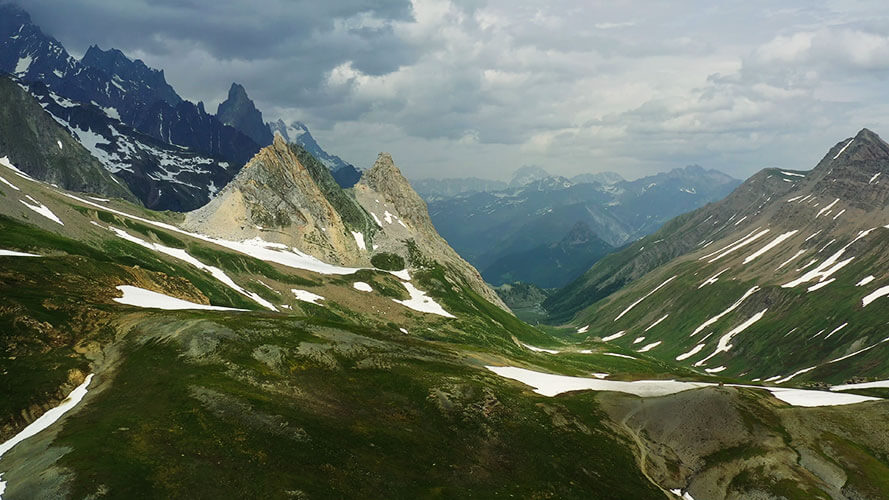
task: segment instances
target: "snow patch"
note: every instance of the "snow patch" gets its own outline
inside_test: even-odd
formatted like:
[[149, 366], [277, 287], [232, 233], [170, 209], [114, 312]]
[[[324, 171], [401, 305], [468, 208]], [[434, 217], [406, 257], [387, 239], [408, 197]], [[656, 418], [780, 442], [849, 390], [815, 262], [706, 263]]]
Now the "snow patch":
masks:
[[353, 288], [360, 291], [367, 292], [372, 292], [373, 288], [367, 283], [358, 281], [360, 282], [354, 282], [353, 284]]
[[646, 345], [640, 349], [637, 351], [641, 353], [647, 352], [653, 349], [658, 346], [663, 342], [661, 341], [657, 341]]
[[26, 253], [15, 251], [10, 250], [0, 249], [0, 256], [4, 256], [25, 257], [42, 257], [39, 255]]
[[646, 298], [653, 294], [666, 285], [679, 275], [674, 275], [659, 285], [641, 298], [631, 304], [617, 316], [614, 321], [618, 320], [623, 316]]
[[528, 344], [522, 343], [522, 346], [534, 352], [541, 352], [551, 354], [557, 354], [561, 351], [549, 349], [532, 346]]
[[590, 325], [587, 325], [577, 329], [577, 333], [586, 333], [588, 330]]
[[868, 275], [860, 280], [855, 286], [863, 286], [868, 284], [875, 280], [875, 277], [872, 275]]
[[[510, 366], [499, 367], [490, 365], [485, 368], [502, 377], [512, 379], [532, 387], [534, 392], [543, 396], [552, 397], [562, 393], [580, 390], [609, 391], [620, 392], [643, 397], [659, 397], [699, 388], [716, 386], [717, 384], [705, 382], [686, 382], [671, 380], [655, 380], [619, 381], [551, 374]], [[724, 384], [730, 387], [750, 388], [769, 391], [777, 398], [793, 406], [811, 407], [844, 405], [877, 400], [877, 398], [835, 392], [732, 384]]]
[[318, 301], [324, 300], [324, 297], [305, 290], [297, 289], [291, 289], [291, 291], [298, 300], [318, 305]]
[[20, 189], [14, 185], [4, 178], [2, 177], [0, 177], [0, 182], [1, 182], [16, 191], [20, 191]]
[[722, 352], [727, 352], [734, 346], [730, 343], [734, 337], [762, 318], [768, 309], [763, 309], [741, 324], [721, 337], [718, 342], [717, 347], [714, 352], [694, 365], [698, 367], [702, 366], [710, 359]]
[[724, 316], [728, 314], [737, 308], [749, 297], [760, 289], [758, 286], [754, 286], [747, 291], [734, 303], [728, 308], [715, 316], [714, 316], [707, 320], [699, 326], [692, 332], [691, 337], [696, 335], [709, 326], [715, 323]]
[[669, 313], [668, 313], [663, 316], [654, 322], [643, 331], [646, 332], [650, 330], [666, 319], [669, 315]]
[[689, 351], [680, 355], [675, 358], [678, 361], [682, 361], [691, 357], [703, 350], [706, 345], [702, 343], [697, 345]]
[[37, 434], [57, 421], [66, 413], [75, 407], [83, 398], [87, 392], [87, 388], [93, 378], [94, 374], [88, 374], [83, 383], [70, 392], [66, 398], [57, 406], [47, 411], [17, 434], [5, 442], [0, 445], [0, 457], [22, 441]]
[[122, 297], [113, 299], [114, 301], [122, 304], [146, 308], [169, 310], [204, 310], [227, 311], [246, 311], [248, 310], [199, 304], [169, 296], [164, 294], [128, 285], [121, 285], [116, 288], [123, 293]]
[[851, 145], [854, 140], [854, 138], [847, 143], [843, 147], [833, 158], [835, 160]]
[[787, 239], [799, 232], [798, 230], [791, 230], [793, 231], [786, 232], [780, 235], [775, 238], [770, 242], [757, 251], [750, 255], [744, 259], [743, 264], [747, 264], [775, 247]]
[[31, 201], [33, 205], [23, 200], [18, 200], [23, 204], [30, 209], [48, 219], [59, 224], [64, 226], [64, 224], [49, 208], [28, 195], [26, 195], [26, 198]]
[[360, 232], [351, 232], [355, 240], [357, 245], [361, 250], [365, 251], [367, 250], [363, 234]]
[[391, 299], [395, 302], [417, 311], [434, 314], [449, 318], [456, 318], [444, 309], [424, 292], [418, 289], [410, 282], [402, 282], [402, 284], [407, 290], [410, 295], [409, 299], [405, 300]]
[[627, 333], [624, 329], [620, 331], [615, 333], [611, 335], [604, 337], [602, 340], [606, 342], [614, 340], [623, 336]]
[[699, 285], [698, 289], [700, 289], [706, 286], [714, 283], [719, 280], [718, 279], [719, 276], [730, 269], [731, 268], [726, 268], [706, 280]]

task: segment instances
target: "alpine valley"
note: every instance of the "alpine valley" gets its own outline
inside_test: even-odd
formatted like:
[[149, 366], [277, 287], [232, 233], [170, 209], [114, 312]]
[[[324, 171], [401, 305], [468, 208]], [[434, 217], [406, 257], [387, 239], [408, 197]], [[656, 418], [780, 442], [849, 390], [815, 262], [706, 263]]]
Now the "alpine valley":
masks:
[[[266, 122], [242, 86], [234, 83], [215, 114], [181, 98], [161, 73], [113, 49], [90, 48], [79, 61], [36, 26], [22, 9], [3, 3], [0, 13], [0, 186], [0, 497], [6, 500], [41, 498], [228, 498], [889, 499], [889, 345], [884, 304], [889, 300], [889, 145], [868, 129], [835, 144], [812, 171], [765, 169], [740, 184], [720, 171], [689, 167], [630, 182], [612, 174], [561, 179], [535, 169], [521, 169], [510, 186], [477, 179], [423, 182], [423, 200], [387, 152], [360, 169], [321, 149], [304, 123]], [[542, 321], [535, 327], [515, 317], [507, 302]]]

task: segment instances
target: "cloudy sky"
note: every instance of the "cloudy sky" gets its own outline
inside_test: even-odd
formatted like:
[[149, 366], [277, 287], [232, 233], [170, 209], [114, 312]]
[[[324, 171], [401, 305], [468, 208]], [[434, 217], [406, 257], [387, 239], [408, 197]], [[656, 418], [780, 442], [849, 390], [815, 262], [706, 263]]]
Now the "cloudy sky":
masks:
[[768, 165], [809, 170], [833, 144], [865, 127], [889, 137], [889, 26], [883, 1], [750, 0], [738, 1], [528, 0], [339, 0], [327, 2], [308, 0], [22, 0], [36, 22], [78, 56], [91, 44], [118, 48], [166, 72], [169, 82], [187, 99], [205, 101], [210, 111], [223, 99], [232, 80], [244, 84], [267, 119], [303, 120], [326, 149], [359, 166], [370, 166], [379, 151], [389, 151], [409, 177], [461, 177], [505, 178], [521, 165], [538, 165], [562, 175], [611, 170], [630, 178], [695, 163], [743, 178]]

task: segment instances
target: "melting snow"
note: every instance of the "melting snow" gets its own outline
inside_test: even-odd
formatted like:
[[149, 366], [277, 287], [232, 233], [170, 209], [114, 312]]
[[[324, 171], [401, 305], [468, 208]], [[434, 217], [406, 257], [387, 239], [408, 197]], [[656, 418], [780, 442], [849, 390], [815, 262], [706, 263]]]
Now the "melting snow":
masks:
[[627, 332], [624, 330], [617, 332], [614, 334], [604, 337], [602, 340], [606, 342], [614, 340], [623, 336], [626, 334], [626, 333]]
[[745, 239], [743, 239], [737, 243], [731, 246], [721, 253], [717, 255], [708, 261], [708, 263], [712, 263], [729, 254], [755, 241], [770, 231], [769, 229], [765, 229]]
[[822, 282], [826, 280], [833, 274], [849, 264], [855, 257], [851, 257], [841, 262], [837, 262], [849, 246], [871, 233], [874, 229], [873, 228], [868, 230], [860, 232], [851, 242], [844, 246], [821, 264], [797, 279], [782, 285], [782, 288], [791, 288], [810, 281], [817, 278]]
[[820, 282], [807, 288], [807, 293], [815, 291], [826, 286], [836, 280], [834, 279], [836, 278], [831, 278], [825, 281], [821, 282]]
[[[510, 366], [501, 367], [493, 366], [486, 366], [487, 369], [502, 377], [512, 379], [532, 387], [534, 392], [543, 396], [552, 397], [562, 393], [580, 390], [611, 391], [631, 394], [641, 397], [659, 397], [699, 388], [716, 386], [716, 384], [704, 382], [686, 382], [671, 380], [655, 380], [619, 381], [551, 374]], [[759, 389], [769, 391], [777, 398], [793, 406], [810, 407], [844, 405], [880, 399], [876, 398], [835, 392], [729, 384], [725, 385], [733, 387]]]
[[23, 204], [30, 209], [52, 221], [64, 226], [64, 223], [46, 206], [34, 199], [30, 196], [26, 195], [27, 199], [34, 203], [34, 205], [30, 204], [23, 200], [18, 200]]
[[798, 230], [793, 230], [782, 234], [778, 236], [759, 250], [744, 259], [743, 264], [747, 264], [775, 247], [787, 239], [799, 232]]
[[663, 342], [661, 341], [657, 341], [646, 345], [640, 349], [639, 350], [638, 352], [642, 353], [647, 352], [658, 346]]
[[734, 346], [730, 343], [734, 337], [762, 318], [768, 309], [764, 309], [721, 337], [718, 342], [716, 350], [708, 356], [695, 364], [694, 366], [701, 366], [716, 355], [722, 352], [727, 352]]
[[872, 176], [869, 181], [869, 184], [873, 184], [876, 180], [881, 174], [881, 172], [878, 172]]
[[637, 358], [627, 355], [619, 353], [606, 352], [601, 354], [603, 354], [603, 355], [622, 358], [634, 360], [638, 359]]
[[718, 366], [720, 367], [713, 368], [709, 368], [705, 369], [705, 372], [710, 373], [719, 373], [727, 369], [726, 368], [725, 366]]
[[19, 443], [30, 437], [34, 436], [54, 423], [66, 413], [72, 409], [81, 401], [88, 391], [86, 390], [95, 374], [89, 374], [81, 384], [69, 393], [67, 397], [57, 406], [47, 411], [17, 434], [10, 439], [0, 445], [0, 457]]
[[803, 197], [801, 196], [803, 195], [799, 195], [799, 196], [794, 197], [787, 200], [788, 204], [790, 202], [793, 202], [798, 200]]
[[59, 140], [57, 140], [57, 144], [60, 150], [64, 149], [63, 148], [63, 145], [61, 141]]
[[825, 338], [825, 340], [829, 338], [834, 334], [846, 327], [849, 323], [843, 323], [843, 324], [839, 326], [830, 332]]
[[760, 289], [758, 286], [754, 286], [747, 291], [733, 304], [729, 308], [707, 320], [694, 330], [691, 335], [692, 336], [696, 335], [709, 326], [715, 323], [724, 316], [739, 307], [744, 300], [745, 300]]
[[855, 286], [863, 286], [868, 284], [875, 280], [875, 278], [873, 275], [869, 275], [859, 281]]
[[355, 240], [357, 245], [361, 250], [366, 251], [366, 246], [363, 235], [361, 232], [351, 232]]
[[26, 55], [26, 56], [19, 58], [17, 62], [16, 66], [13, 72], [17, 75], [20, 75], [27, 72], [33, 60], [30, 55]]
[[291, 289], [291, 291], [295, 296], [298, 300], [318, 305], [318, 301], [324, 300], [324, 297], [305, 290], [297, 289]]
[[815, 218], [817, 218], [821, 215], [826, 211], [829, 211], [839, 200], [839, 198], [836, 198], [833, 202], [828, 205], [824, 207], [816, 214]]
[[875, 300], [884, 296], [889, 295], [889, 286], [885, 286], [880, 288], [862, 298], [862, 307], [865, 307]]
[[371, 212], [371, 214], [374, 220], [379, 227], [383, 227], [383, 225], [379, 218], [378, 217], [374, 212]]
[[645, 337], [643, 336], [639, 337], [637, 337], [633, 342], [633, 344], [637, 344], [643, 342], [645, 339]]
[[846, 209], [843, 209], [835, 215], [832, 219], [832, 220], [836, 220], [838, 218], [844, 213], [845, 213]]
[[730, 269], [731, 268], [726, 268], [706, 280], [699, 285], [698, 289], [702, 288], [707, 285], [715, 283], [718, 279], [719, 276]]
[[646, 332], [650, 330], [664, 320], [669, 316], [669, 313], [667, 313], [649, 326], [644, 330]]
[[646, 298], [654, 293], [677, 277], [679, 275], [674, 275], [659, 285], [641, 298], [631, 304], [617, 316], [614, 321], [618, 320], [623, 316]]
[[372, 292], [373, 288], [367, 283], [363, 282], [353, 282], [353, 287], [357, 290], [365, 292]]
[[238, 292], [250, 298], [264, 307], [273, 311], [278, 311], [272, 304], [253, 292], [249, 292], [238, 285], [222, 270], [214, 266], [207, 265], [192, 256], [182, 249], [168, 247], [159, 244], [146, 241], [132, 235], [122, 230], [112, 227], [107, 228], [116, 234], [118, 237], [152, 250], [172, 257], [183, 261], [190, 264], [199, 269], [206, 271], [212, 276], [227, 286]]
[[240, 311], [247, 311], [244, 309], [239, 309], [224, 307], [199, 304], [180, 299], [156, 292], [129, 285], [123, 285], [115, 287], [123, 293], [122, 297], [112, 299], [116, 302], [123, 304], [146, 308], [162, 309], [167, 310], [193, 310]]
[[702, 343], [697, 345], [689, 351], [680, 355], [675, 358], [678, 361], [682, 361], [691, 357], [703, 350], [706, 345]]
[[806, 252], [806, 249], [801, 249], [803, 250], [799, 250], [799, 251], [776, 268], [776, 271], [779, 270], [788, 264], [793, 261]]
[[854, 140], [854, 138], [853, 138], [837, 153], [833, 159], [835, 160], [851, 145]]
[[408, 282], [401, 283], [407, 290], [410, 295], [409, 299], [405, 300], [391, 299], [394, 301], [416, 311], [429, 313], [451, 318], [456, 317], [444, 309], [432, 299], [427, 296], [424, 292], [414, 287], [412, 283]]
[[814, 366], [799, 370], [788, 376], [775, 381], [775, 383], [780, 384], [785, 383], [798, 375], [814, 370], [818, 366]]
[[577, 329], [577, 333], [585, 333], [588, 331], [589, 327], [589, 325], [587, 325], [583, 327]]
[[535, 352], [541, 352], [551, 354], [556, 354], [560, 353], [560, 351], [537, 347], [522, 343], [522, 347], [523, 346], [528, 349]]
[[1, 182], [16, 191], [19, 191], [19, 188], [14, 185], [1, 176], [0, 178], [0, 182]]
[[846, 384], [834, 386], [829, 389], [832, 391], [841, 391], [853, 389], [860, 389], [883, 388], [889, 388], [889, 380], [883, 380], [879, 381], [860, 383]]
[[25, 257], [40, 257], [40, 255], [26, 253], [14, 251], [10, 250], [0, 249], [0, 256], [4, 256]]
[[805, 175], [803, 174], [796, 173], [785, 171], [781, 171], [782, 174], [790, 176], [803, 177], [805, 177]]

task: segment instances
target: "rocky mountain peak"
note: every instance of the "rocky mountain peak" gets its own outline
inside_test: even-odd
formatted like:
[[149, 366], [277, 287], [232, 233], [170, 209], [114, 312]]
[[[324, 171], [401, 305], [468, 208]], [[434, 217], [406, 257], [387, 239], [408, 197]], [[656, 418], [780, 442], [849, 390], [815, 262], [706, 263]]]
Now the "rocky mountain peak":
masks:
[[273, 135], [269, 126], [265, 124], [261, 113], [247, 94], [246, 90], [242, 85], [233, 82], [229, 90], [227, 99], [218, 105], [217, 117], [223, 124], [231, 126], [241, 131], [259, 145], [264, 146], [271, 144], [273, 140]]
[[387, 201], [397, 206], [404, 219], [408, 221], [415, 227], [433, 230], [426, 203], [413, 189], [408, 181], [395, 164], [390, 153], [381, 152], [372, 168], [363, 174], [358, 184], [366, 186], [385, 197]]

